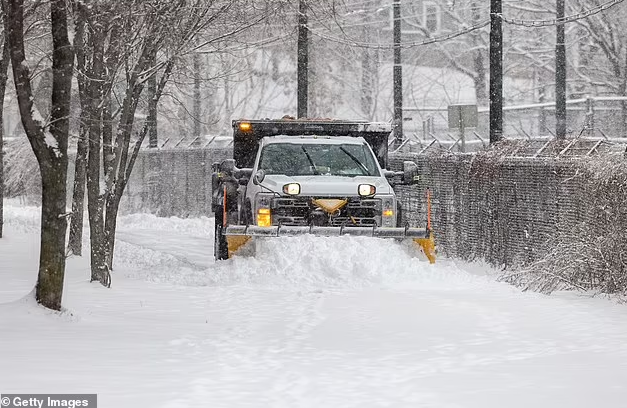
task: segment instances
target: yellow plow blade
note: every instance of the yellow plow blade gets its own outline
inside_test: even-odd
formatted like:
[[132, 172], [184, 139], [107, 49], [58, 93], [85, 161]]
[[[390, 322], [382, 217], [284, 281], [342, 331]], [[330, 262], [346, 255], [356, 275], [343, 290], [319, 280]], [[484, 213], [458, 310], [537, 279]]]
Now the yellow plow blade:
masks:
[[414, 238], [413, 241], [421, 247], [423, 252], [428, 259], [431, 264], [434, 264], [436, 260], [435, 247], [435, 242], [434, 237], [431, 231], [428, 238]]
[[266, 237], [295, 236], [309, 234], [320, 236], [340, 236], [344, 235], [365, 236], [384, 238], [410, 239], [420, 247], [431, 264], [435, 263], [436, 258], [435, 247], [435, 242], [433, 232], [424, 228], [388, 228], [366, 227], [304, 227], [274, 226], [268, 227], [246, 226], [229, 226], [226, 230], [226, 236], [228, 247], [228, 254], [229, 258], [250, 241], [253, 237]]
[[235, 254], [239, 249], [250, 241], [251, 236], [241, 235], [235, 235], [233, 236], [226, 236], [228, 248], [228, 257], [231, 258], [233, 254]]

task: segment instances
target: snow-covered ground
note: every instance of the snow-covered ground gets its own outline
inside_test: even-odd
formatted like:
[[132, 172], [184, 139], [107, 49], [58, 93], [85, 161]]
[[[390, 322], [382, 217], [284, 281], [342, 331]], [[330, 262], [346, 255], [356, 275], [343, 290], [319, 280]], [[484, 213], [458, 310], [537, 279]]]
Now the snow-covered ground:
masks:
[[259, 244], [255, 258], [237, 258], [215, 265], [212, 259], [212, 219], [160, 219], [146, 214], [121, 217], [112, 288], [89, 283], [88, 258], [69, 258], [64, 296], [65, 314], [52, 313], [37, 306], [29, 296], [36, 278], [38, 246], [38, 210], [10, 202], [5, 210], [5, 238], [0, 239], [0, 393], [99, 393], [99, 407], [472, 407], [621, 408], [627, 406], [627, 307], [602, 299], [562, 293], [550, 297], [522, 292], [494, 281], [493, 273], [486, 267], [442, 260], [431, 266], [410, 249], [393, 242], [355, 237], [329, 239], [306, 237], [273, 239]]

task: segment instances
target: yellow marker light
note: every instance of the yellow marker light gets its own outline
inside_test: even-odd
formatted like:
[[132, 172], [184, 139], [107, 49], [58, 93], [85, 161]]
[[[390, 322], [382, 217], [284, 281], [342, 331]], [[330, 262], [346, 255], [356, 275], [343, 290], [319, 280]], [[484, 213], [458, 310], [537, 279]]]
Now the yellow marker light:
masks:
[[384, 210], [383, 212], [383, 216], [386, 217], [392, 217], [394, 214], [393, 210], [389, 209], [388, 210]]
[[300, 184], [296, 183], [290, 183], [283, 186], [283, 192], [286, 194], [292, 195], [296, 195], [300, 194]]
[[257, 225], [261, 227], [269, 227], [272, 225], [271, 222], [271, 210], [268, 208], [261, 208], [258, 210], [257, 219]]
[[251, 131], [252, 130], [252, 126], [251, 123], [247, 122], [241, 122], [239, 125], [239, 127], [240, 131], [247, 132]]
[[376, 190], [375, 186], [367, 184], [360, 184], [358, 187], [358, 192], [360, 196], [371, 196], [375, 194]]

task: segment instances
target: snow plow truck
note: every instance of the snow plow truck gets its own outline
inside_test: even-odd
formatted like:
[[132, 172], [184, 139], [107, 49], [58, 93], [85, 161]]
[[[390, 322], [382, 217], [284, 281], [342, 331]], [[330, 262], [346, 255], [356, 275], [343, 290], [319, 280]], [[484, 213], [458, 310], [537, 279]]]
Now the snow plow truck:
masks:
[[393, 189], [395, 185], [412, 185], [419, 181], [417, 165], [410, 161], [403, 162], [403, 171], [388, 171], [388, 141], [392, 128], [391, 124], [359, 121], [299, 119], [285, 116], [282, 120], [233, 120], [233, 158], [212, 164], [212, 209], [215, 215], [215, 239], [214, 254], [216, 260], [228, 259], [252, 239], [309, 234], [320, 236], [358, 235], [414, 241], [422, 250], [431, 263], [435, 263], [435, 244], [430, 219], [430, 199], [428, 194], [426, 227], [401, 225], [401, 205]]

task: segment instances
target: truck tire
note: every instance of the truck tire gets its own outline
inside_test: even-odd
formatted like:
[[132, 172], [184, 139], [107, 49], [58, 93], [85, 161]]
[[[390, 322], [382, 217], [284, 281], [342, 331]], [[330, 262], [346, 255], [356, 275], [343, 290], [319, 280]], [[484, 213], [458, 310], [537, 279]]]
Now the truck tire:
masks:
[[214, 256], [215, 260], [223, 260], [228, 259], [228, 244], [226, 238], [223, 234], [223, 206], [216, 206], [215, 215], [215, 227], [214, 234], [215, 232], [214, 243]]

